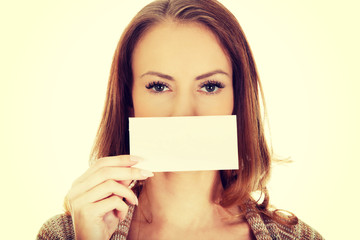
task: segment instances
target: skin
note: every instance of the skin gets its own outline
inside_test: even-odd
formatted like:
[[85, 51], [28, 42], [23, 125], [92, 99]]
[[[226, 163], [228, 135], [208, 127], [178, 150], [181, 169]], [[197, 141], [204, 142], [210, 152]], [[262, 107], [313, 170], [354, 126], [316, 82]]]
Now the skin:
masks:
[[[253, 237], [246, 221], [229, 222], [222, 219], [238, 212], [237, 207], [226, 210], [217, 204], [222, 188], [218, 171], [181, 172], [171, 173], [153, 173], [136, 168], [136, 163], [141, 159], [127, 155], [101, 158], [74, 182], [67, 196], [74, 227], [76, 239], [96, 240], [109, 239], [115, 230], [119, 222], [125, 218], [128, 208], [126, 202], [140, 206], [135, 210], [129, 233], [128, 239], [249, 239]], [[232, 115], [233, 106], [232, 67], [229, 59], [213, 34], [203, 26], [196, 23], [178, 24], [168, 21], [150, 28], [141, 38], [134, 49], [132, 67], [134, 77], [132, 94], [133, 104], [132, 114], [136, 117], [202, 116], [207, 115]], [[131, 180], [146, 180], [145, 186], [138, 199], [128, 186]], [[152, 218], [151, 225], [144, 218]]]
[[[133, 54], [133, 60], [132, 65], [134, 78], [132, 96], [133, 96], [134, 112], [135, 117], [159, 117], [182, 116], [227, 115], [231, 115], [233, 107], [232, 67], [230, 61], [218, 43], [215, 37], [206, 29], [198, 25], [177, 25], [174, 23], [167, 23], [151, 28], [137, 44]], [[224, 88], [217, 88], [211, 92], [200, 86], [208, 81], [215, 81], [224, 85]], [[168, 85], [161, 92], [154, 89], [147, 89], [145, 86], [155, 81]], [[214, 73], [210, 76], [204, 75]]]
[[109, 239], [116, 229], [119, 222], [124, 219], [128, 210], [128, 206], [123, 200], [124, 197], [127, 202], [134, 205], [138, 205], [138, 200], [135, 194], [127, 187], [131, 179], [144, 180], [153, 175], [152, 173], [133, 167], [139, 159], [133, 156], [125, 155], [101, 158], [94, 164], [82, 175], [77, 179], [74, 182], [66, 197], [69, 208], [72, 218], [76, 240], [92, 240]]
[[[133, 109], [135, 117], [201, 116], [209, 115], [231, 115], [233, 110], [232, 64], [230, 60], [211, 31], [201, 25], [195, 23], [179, 24], [169, 21], [152, 27], [138, 42], [134, 51], [132, 64], [133, 74]], [[136, 210], [129, 235], [129, 239], [240, 239], [250, 239], [250, 234], [249, 226], [244, 222], [229, 224], [221, 218], [229, 217], [229, 213], [216, 204], [222, 188], [218, 171], [202, 171], [196, 172], [156, 173], [154, 177], [147, 180], [139, 200], [140, 210]], [[148, 224], [144, 219], [152, 217], [152, 223]], [[237, 213], [237, 208], [232, 208], [230, 212]]]

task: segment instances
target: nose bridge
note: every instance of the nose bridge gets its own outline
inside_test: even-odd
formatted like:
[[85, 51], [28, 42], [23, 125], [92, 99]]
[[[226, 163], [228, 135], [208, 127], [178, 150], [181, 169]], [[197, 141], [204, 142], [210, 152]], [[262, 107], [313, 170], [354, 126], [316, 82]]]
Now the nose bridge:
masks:
[[196, 114], [196, 106], [194, 96], [191, 91], [178, 91], [175, 98], [173, 109], [173, 116], [195, 116]]

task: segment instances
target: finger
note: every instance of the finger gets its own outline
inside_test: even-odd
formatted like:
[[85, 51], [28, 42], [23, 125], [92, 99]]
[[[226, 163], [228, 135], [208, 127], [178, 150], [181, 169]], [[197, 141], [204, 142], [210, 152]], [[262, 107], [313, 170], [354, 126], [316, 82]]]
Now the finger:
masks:
[[79, 183], [73, 186], [69, 194], [71, 198], [75, 198], [84, 192], [88, 191], [98, 185], [106, 181], [111, 179], [116, 181], [137, 180], [144, 180], [154, 175], [153, 173], [148, 171], [136, 168], [112, 167], [106, 167], [97, 170], [94, 174], [85, 181]]
[[130, 189], [131, 189], [136, 185], [138, 181], [137, 180], [133, 180], [131, 181], [122, 181], [121, 183], [128, 187]]
[[116, 195], [122, 198], [124, 198], [130, 203], [134, 205], [138, 205], [138, 200], [135, 194], [128, 188], [122, 184], [119, 183], [113, 180], [108, 180], [103, 183], [99, 185], [98, 185], [89, 191], [83, 194], [76, 199], [78, 205], [80, 205], [91, 202], [92, 203], [100, 201], [113, 195]]
[[108, 167], [106, 168], [102, 168], [95, 172], [92, 177], [88, 179], [89, 180], [81, 184], [85, 186], [85, 188], [90, 189], [89, 185], [90, 186], [92, 187], [97, 185], [109, 179], [112, 179], [116, 181], [121, 181], [121, 182], [125, 181], [138, 180], [144, 180], [155, 175], [152, 172], [145, 170], [137, 168], [132, 167], [130, 168]]
[[138, 162], [143, 160], [144, 159], [139, 156], [131, 155], [119, 155], [115, 156], [111, 156], [100, 158], [96, 161], [93, 165], [97, 167], [114, 166], [123, 166], [123, 167], [127, 166], [131, 166], [137, 163]]
[[81, 176], [73, 183], [75, 184], [79, 182], [85, 181], [88, 177], [99, 169], [105, 167], [130, 167], [138, 163], [138, 162], [143, 160], [142, 158], [137, 156], [131, 155], [117, 155], [119, 156], [114, 156], [104, 157], [99, 159]]
[[127, 214], [129, 207], [120, 197], [114, 195], [101, 201], [91, 204], [92, 214], [101, 218], [107, 213], [111, 211], [116, 210], [121, 213], [117, 217], [121, 218], [121, 220], [124, 220]]

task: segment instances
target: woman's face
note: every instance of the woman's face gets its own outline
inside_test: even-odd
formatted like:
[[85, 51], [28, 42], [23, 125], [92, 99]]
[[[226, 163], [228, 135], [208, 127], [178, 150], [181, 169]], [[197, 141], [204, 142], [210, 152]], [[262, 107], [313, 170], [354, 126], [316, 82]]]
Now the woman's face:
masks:
[[201, 25], [193, 23], [181, 24], [166, 22], [157, 25], [149, 29], [138, 42], [134, 49], [132, 62], [133, 78], [133, 88], [132, 92], [134, 117], [159, 117], [182, 116], [227, 115], [231, 115], [233, 110], [232, 66], [229, 59], [212, 32]]

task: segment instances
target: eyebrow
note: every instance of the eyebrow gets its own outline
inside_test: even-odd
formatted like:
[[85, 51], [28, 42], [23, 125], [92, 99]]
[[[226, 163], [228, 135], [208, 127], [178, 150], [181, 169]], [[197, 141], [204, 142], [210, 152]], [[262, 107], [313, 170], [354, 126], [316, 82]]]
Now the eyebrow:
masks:
[[[173, 81], [175, 79], [172, 76], [168, 75], [158, 72], [152, 71], [148, 71], [140, 76], [140, 78], [141, 78], [147, 75], [152, 75], [157, 76], [161, 78]], [[229, 76], [229, 74], [221, 70], [215, 70], [198, 76], [194, 79], [196, 80], [199, 80], [212, 76], [216, 74], [223, 74]]]

